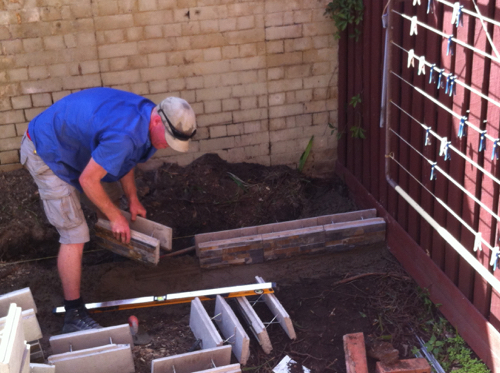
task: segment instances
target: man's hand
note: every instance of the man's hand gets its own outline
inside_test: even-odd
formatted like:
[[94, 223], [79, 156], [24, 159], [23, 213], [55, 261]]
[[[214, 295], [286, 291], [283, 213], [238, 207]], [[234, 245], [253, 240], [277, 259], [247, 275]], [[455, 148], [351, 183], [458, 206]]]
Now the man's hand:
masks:
[[123, 243], [127, 244], [130, 242], [131, 234], [129, 224], [127, 220], [123, 215], [119, 214], [114, 219], [110, 221], [112, 231], [114, 238]]
[[131, 215], [131, 221], [135, 221], [138, 215], [144, 218], [146, 218], [146, 210], [144, 207], [137, 198], [132, 198], [129, 203], [129, 208]]

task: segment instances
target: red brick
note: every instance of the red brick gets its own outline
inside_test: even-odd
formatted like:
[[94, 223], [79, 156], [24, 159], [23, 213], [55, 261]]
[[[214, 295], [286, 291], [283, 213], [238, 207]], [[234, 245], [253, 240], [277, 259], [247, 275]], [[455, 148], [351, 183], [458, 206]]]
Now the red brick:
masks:
[[390, 365], [386, 365], [380, 362], [376, 362], [376, 373], [431, 373], [431, 368], [429, 364], [425, 358], [418, 358], [414, 359], [401, 360], [394, 364]]
[[368, 373], [364, 336], [362, 332], [344, 335], [343, 339], [344, 343], [344, 347], [346, 364], [346, 373]]

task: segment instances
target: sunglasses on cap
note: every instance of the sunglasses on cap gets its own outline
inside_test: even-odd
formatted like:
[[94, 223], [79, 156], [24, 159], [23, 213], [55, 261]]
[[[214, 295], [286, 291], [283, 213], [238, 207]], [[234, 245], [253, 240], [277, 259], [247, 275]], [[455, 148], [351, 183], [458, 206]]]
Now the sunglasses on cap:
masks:
[[[167, 129], [165, 122], [167, 122], [170, 128], [170, 131], [174, 138], [175, 138], [182, 141], [187, 141], [191, 139], [195, 134], [196, 133], [196, 129], [189, 135], [184, 134], [186, 133], [181, 132], [175, 128], [162, 109], [161, 108], [156, 111], [160, 114], [160, 118], [161, 116], [162, 118], [162, 122]], [[164, 116], [165, 119], [163, 119]]]

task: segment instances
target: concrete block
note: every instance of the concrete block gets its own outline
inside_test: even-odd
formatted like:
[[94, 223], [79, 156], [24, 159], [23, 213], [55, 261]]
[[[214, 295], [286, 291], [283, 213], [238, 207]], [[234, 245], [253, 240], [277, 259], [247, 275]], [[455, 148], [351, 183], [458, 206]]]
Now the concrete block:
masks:
[[194, 372], [192, 373], [236, 373], [241, 372], [240, 365], [241, 364], [230, 364], [232, 365], [228, 365], [200, 371]]
[[126, 217], [130, 224], [131, 229], [157, 239], [160, 243], [160, 247], [164, 250], [171, 251], [172, 249], [172, 229], [169, 227], [144, 218], [137, 216], [135, 222], [131, 222], [131, 216], [128, 212], [121, 210], [121, 213]]
[[383, 218], [370, 218], [368, 219], [359, 221], [345, 222], [324, 225], [325, 235], [325, 247], [327, 251], [343, 251], [358, 246], [385, 241], [386, 224]]
[[50, 337], [49, 341], [54, 354], [59, 354], [67, 352], [76, 351], [106, 345], [110, 343], [124, 345], [128, 345], [132, 348], [134, 344], [129, 325], [127, 324], [126, 324], [98, 329], [87, 330], [59, 335]]
[[0, 371], [5, 372], [20, 372], [26, 351], [26, 343], [24, 339], [24, 334], [23, 325], [21, 321], [21, 307], [18, 307], [15, 303], [11, 303], [9, 307], [6, 322], [4, 327], [1, 331], [0, 352]]
[[223, 298], [219, 294], [216, 298], [215, 311], [214, 319], [224, 337], [232, 346], [233, 352], [240, 364], [245, 365], [250, 355], [249, 342], [249, 338], [238, 319], [231, 308]]
[[247, 323], [250, 329], [257, 339], [261, 347], [266, 354], [269, 354], [272, 350], [272, 345], [266, 328], [261, 320], [250, 303], [246, 297], [237, 297], [236, 299], [237, 303], [240, 308], [241, 313], [243, 317]]
[[30, 373], [55, 373], [55, 366], [51, 365], [34, 363], [32, 363], [28, 366], [30, 366]]
[[369, 209], [365, 210], [361, 210], [352, 212], [341, 213], [337, 214], [327, 215], [317, 217], [317, 225], [325, 225], [343, 222], [362, 220], [373, 218], [375, 218], [377, 213], [375, 209]]
[[202, 349], [212, 349], [223, 345], [223, 341], [220, 335], [201, 302], [199, 298], [195, 298], [191, 303], [190, 320], [189, 325], [196, 338], [202, 340]]
[[412, 359], [401, 360], [391, 365], [386, 365], [381, 362], [376, 362], [376, 373], [431, 373], [431, 368], [429, 364], [425, 358], [418, 358]]
[[[22, 311], [21, 316], [21, 321], [23, 325], [24, 335], [24, 340], [29, 342], [37, 340], [42, 338], [42, 334], [40, 326], [36, 317], [35, 313], [36, 312], [32, 309]], [[4, 328], [8, 317], [2, 317], [0, 320], [0, 328]]]
[[363, 333], [354, 333], [350, 334], [343, 335], [344, 350], [345, 354], [346, 366], [346, 373], [368, 373], [367, 361], [366, 354], [365, 342]]
[[[263, 294], [264, 301], [270, 310], [276, 317], [282, 327], [290, 339], [296, 339], [296, 334], [291, 320], [287, 312], [274, 294]], [[257, 283], [265, 283], [262, 277], [256, 276]]]
[[158, 359], [152, 360], [152, 364], [151, 373], [158, 373], [173, 372], [175, 368], [175, 373], [191, 373], [202, 370], [212, 369], [213, 367], [212, 363], [219, 367], [230, 365], [231, 353], [231, 346], [228, 345], [219, 347], [201, 350], [189, 353], [181, 354]]
[[30, 373], [30, 346], [26, 344], [25, 343], [25, 348], [23, 356], [21, 362], [21, 366], [19, 372], [22, 373]]
[[131, 350], [128, 345], [120, 345], [110, 344], [108, 345], [72, 352], [48, 356], [49, 364], [54, 365], [58, 373], [86, 373], [90, 372], [95, 373], [134, 373], [135, 369]]
[[10, 308], [10, 303], [16, 303], [19, 308], [20, 306], [22, 310], [26, 310], [33, 309], [36, 314], [37, 310], [30, 288], [27, 287], [22, 289], [11, 292], [0, 296], [0, 317], [7, 316]]

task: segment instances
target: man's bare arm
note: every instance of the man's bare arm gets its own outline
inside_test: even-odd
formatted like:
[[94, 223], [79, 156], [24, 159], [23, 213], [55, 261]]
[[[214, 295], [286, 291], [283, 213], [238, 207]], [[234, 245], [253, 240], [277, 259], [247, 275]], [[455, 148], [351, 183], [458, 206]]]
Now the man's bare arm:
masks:
[[112, 231], [115, 238], [125, 243], [130, 242], [130, 230], [128, 222], [117, 207], [113, 203], [101, 185], [101, 179], [107, 174], [106, 170], [91, 158], [91, 159], [83, 171], [79, 178], [80, 184], [88, 198], [107, 216], [111, 224]]
[[133, 169], [123, 177], [120, 181], [123, 188], [125, 194], [129, 203], [129, 208], [131, 215], [131, 220], [135, 221], [137, 215], [141, 216], [145, 218], [146, 216], [146, 210], [140, 202], [137, 195], [137, 190], [135, 182], [134, 169]]

